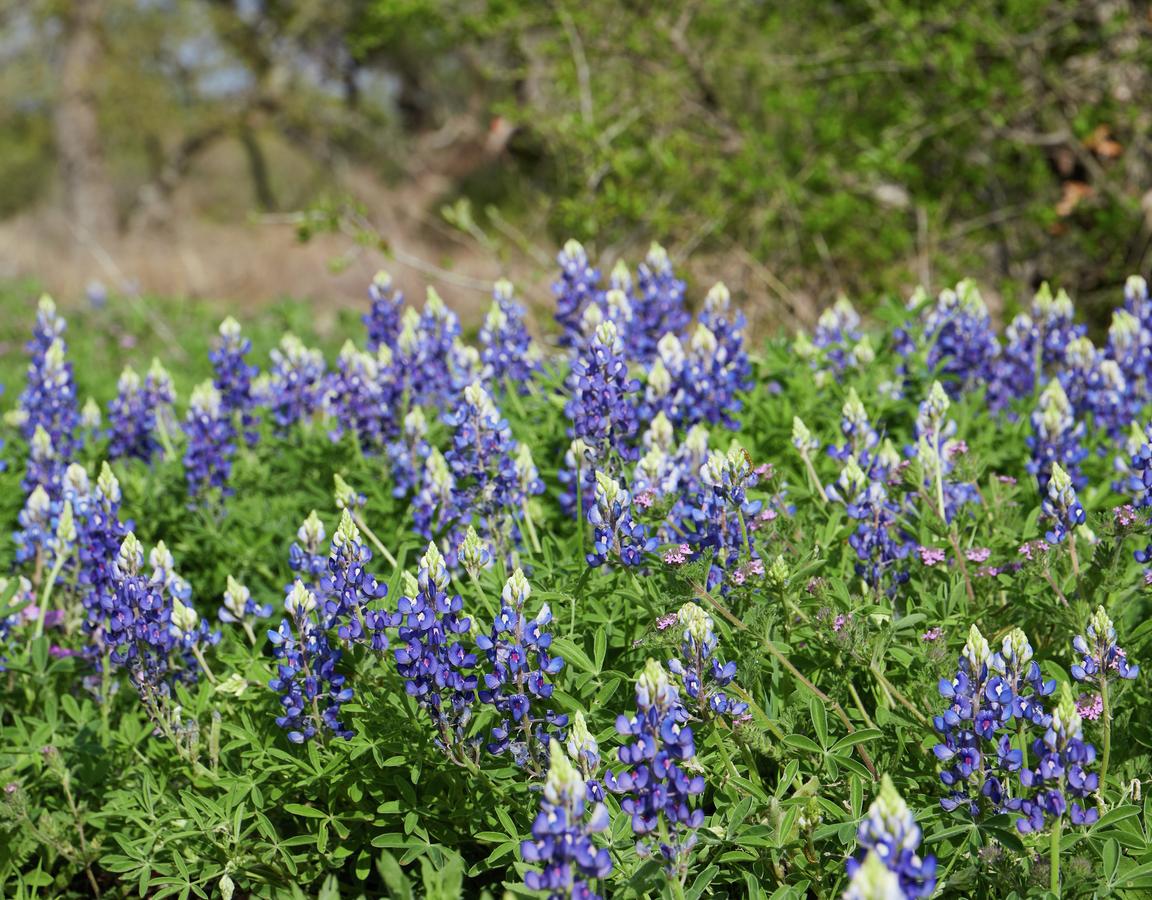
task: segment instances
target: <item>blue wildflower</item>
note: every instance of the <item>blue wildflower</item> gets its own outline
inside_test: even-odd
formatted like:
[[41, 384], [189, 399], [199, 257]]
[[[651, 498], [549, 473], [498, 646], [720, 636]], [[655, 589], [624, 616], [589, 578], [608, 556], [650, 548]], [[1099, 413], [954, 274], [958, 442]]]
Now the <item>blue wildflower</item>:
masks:
[[500, 611], [493, 623], [490, 635], [478, 635], [476, 645], [487, 656], [491, 669], [484, 676], [483, 686], [478, 693], [479, 701], [493, 705], [501, 720], [493, 729], [487, 749], [497, 755], [509, 752], [517, 765], [537, 775], [543, 774], [545, 752], [551, 737], [567, 724], [567, 716], [539, 707], [552, 698], [553, 686], [548, 679], [562, 669], [565, 660], [549, 653], [553, 636], [544, 630], [551, 620], [551, 612], [546, 603], [532, 620], [523, 612], [532, 590], [521, 569], [517, 568], [504, 586]]
[[619, 774], [607, 772], [605, 784], [609, 791], [623, 795], [620, 808], [630, 816], [633, 831], [638, 837], [637, 852], [643, 856], [658, 851], [670, 876], [683, 880], [687, 872], [690, 851], [696, 842], [696, 831], [704, 822], [704, 810], [691, 806], [691, 798], [704, 792], [705, 781], [702, 775], [690, 775], [685, 769], [694, 759], [696, 750], [692, 728], [685, 723], [686, 715], [677, 691], [660, 663], [650, 659], [636, 681], [636, 716], [618, 716], [616, 729], [628, 742], [618, 749], [620, 763], [631, 768]]
[[541, 801], [541, 808], [532, 825], [532, 839], [521, 842], [521, 855], [525, 862], [542, 866], [540, 870], [529, 870], [525, 876], [525, 885], [532, 891], [547, 891], [551, 899], [574, 898], [581, 900], [599, 900], [600, 895], [593, 892], [587, 880], [606, 878], [613, 869], [608, 849], [596, 847], [590, 836], [608, 829], [610, 821], [606, 807], [598, 802], [587, 816], [588, 797], [585, 781], [565, 756], [558, 742], [553, 739], [550, 744], [550, 763]]

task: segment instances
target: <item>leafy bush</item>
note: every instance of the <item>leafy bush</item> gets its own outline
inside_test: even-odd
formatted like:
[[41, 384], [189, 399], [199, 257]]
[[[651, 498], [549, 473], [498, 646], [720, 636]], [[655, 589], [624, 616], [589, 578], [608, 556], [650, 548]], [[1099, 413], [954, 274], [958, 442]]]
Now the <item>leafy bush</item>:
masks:
[[[1086, 341], [1068, 297], [1046, 291], [1000, 336], [971, 283], [882, 313], [890, 325], [868, 332], [846, 302], [827, 312], [814, 334], [748, 351], [741, 314], [718, 284], [693, 316], [662, 249], [603, 280], [578, 244], [568, 244], [556, 284], [559, 340], [530, 339], [511, 285], [500, 282], [476, 348], [462, 343], [457, 319], [431, 290], [422, 312], [405, 305], [385, 276], [373, 283], [366, 327], [334, 357], [289, 334], [278, 315], [246, 332], [232, 319], [201, 343], [193, 314], [177, 324], [184, 354], [172, 374], [144, 364], [165, 328], [89, 310], [69, 332], [50, 300], [38, 307], [23, 391], [7, 415], [0, 498], [15, 539], [4, 548], [12, 573], [0, 595], [0, 784], [4, 785], [0, 885], [11, 896], [531, 896], [536, 888], [556, 895], [809, 897], [1139, 895], [1152, 887], [1148, 693], [1136, 686], [1151, 643], [1146, 572], [1151, 448], [1146, 432], [1152, 308], [1144, 281], [1131, 278], [1103, 350]], [[114, 346], [143, 353], [139, 376], [106, 372]], [[105, 413], [79, 401], [90, 389]]]

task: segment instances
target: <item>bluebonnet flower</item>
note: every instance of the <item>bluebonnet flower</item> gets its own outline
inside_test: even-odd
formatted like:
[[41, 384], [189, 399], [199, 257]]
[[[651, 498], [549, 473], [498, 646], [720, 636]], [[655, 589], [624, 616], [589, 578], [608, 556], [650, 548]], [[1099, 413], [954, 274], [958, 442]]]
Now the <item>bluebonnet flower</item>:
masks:
[[341, 706], [353, 698], [353, 689], [345, 685], [345, 676], [336, 670], [342, 651], [330, 643], [326, 632], [317, 618], [319, 603], [313, 593], [298, 579], [288, 591], [284, 606], [289, 618], [283, 619], [277, 629], [267, 632], [277, 661], [277, 675], [268, 683], [271, 689], [281, 694], [282, 715], [276, 718], [277, 725], [287, 730], [287, 738], [294, 743], [302, 743], [316, 736], [323, 727], [339, 738], [350, 739], [353, 734], [339, 719]]
[[172, 652], [176, 645], [176, 637], [171, 626], [172, 598], [166, 595], [163, 584], [142, 574], [143, 550], [132, 531], [127, 533], [114, 564], [114, 596], [105, 627], [104, 638], [111, 662], [126, 669], [132, 682], [152, 713], [161, 698], [169, 695], [172, 672]]
[[[637, 713], [630, 718], [621, 714], [617, 720], [617, 731], [628, 741], [617, 750], [620, 762], [631, 769], [618, 773], [606, 773], [605, 786], [612, 792], [622, 794], [621, 809], [630, 816], [633, 831], [638, 837], [637, 852], [643, 856], [658, 851], [669, 874], [682, 880], [687, 871], [690, 851], [696, 842], [696, 831], [704, 822], [704, 810], [691, 807], [691, 798], [704, 792], [705, 780], [701, 774], [690, 775], [684, 767], [692, 765], [696, 751], [692, 728], [685, 723], [686, 715], [676, 688], [659, 662], [650, 659], [636, 681]], [[658, 833], [653, 847], [651, 836]]]
[[683, 527], [688, 543], [698, 550], [712, 549], [714, 566], [709, 575], [709, 587], [714, 586], [724, 574], [733, 575], [740, 560], [748, 561], [757, 558], [748, 529], [748, 521], [762, 509], [762, 501], [749, 499], [747, 492], [757, 484], [758, 476], [745, 450], [734, 441], [726, 452], [712, 451], [699, 471], [699, 481], [696, 491], [687, 502]]
[[231, 473], [233, 457], [236, 451], [234, 426], [224, 412], [221, 395], [210, 380], [193, 389], [184, 426], [187, 441], [183, 460], [189, 496], [195, 499], [214, 489], [229, 494], [228, 483]]
[[1033, 412], [1031, 418], [1033, 433], [1026, 438], [1031, 454], [1027, 470], [1037, 477], [1039, 488], [1042, 495], [1047, 492], [1048, 481], [1052, 474], [1054, 465], [1059, 464], [1071, 477], [1073, 485], [1077, 490], [1085, 486], [1086, 480], [1081, 471], [1080, 464], [1087, 454], [1081, 443], [1085, 429], [1084, 422], [1075, 420], [1070, 402], [1059, 380], [1052, 379], [1041, 395], [1037, 409]]
[[632, 304], [634, 320], [628, 334], [628, 355], [643, 363], [649, 362], [655, 354], [657, 342], [667, 333], [679, 334], [685, 330], [690, 320], [690, 315], [685, 305], [685, 282], [676, 277], [667, 253], [663, 247], [653, 243], [643, 263], [638, 266], [637, 289]]
[[97, 635], [97, 643], [103, 643], [103, 631], [108, 617], [114, 610], [117, 575], [115, 561], [130, 528], [120, 520], [119, 514], [122, 497], [119, 483], [109, 465], [105, 462], [96, 483], [95, 493], [79, 521], [78, 555], [79, 565], [79, 582], [82, 592], [82, 601], [86, 614], [85, 628]]
[[400, 402], [400, 384], [391, 371], [392, 351], [385, 345], [380, 347], [376, 355], [358, 350], [351, 341], [346, 341], [339, 355], [336, 370], [329, 375], [324, 392], [323, 406], [333, 422], [329, 437], [336, 442], [346, 432], [352, 433], [363, 451], [377, 451], [396, 436], [398, 428], [393, 414]]
[[1108, 334], [1107, 352], [1109, 357], [1117, 363], [1126, 377], [1138, 384], [1146, 377], [1152, 348], [1150, 344], [1152, 337], [1138, 317], [1125, 309], [1118, 309], [1113, 312]]
[[971, 626], [955, 680], [940, 680], [939, 692], [949, 703], [949, 708], [933, 722], [943, 741], [933, 749], [938, 759], [949, 766], [940, 773], [941, 781], [951, 790], [940, 802], [946, 811], [964, 807], [973, 817], [979, 813], [981, 796], [998, 812], [1008, 808], [1011, 774], [1019, 771], [1023, 763], [1023, 751], [1012, 747], [1012, 719], [1021, 728], [1048, 725], [1043, 698], [1052, 694], [1057, 682], [1044, 680], [1025, 634], [1014, 628], [1004, 639], [1001, 651], [994, 653], [976, 625]]
[[645, 373], [643, 396], [639, 403], [639, 417], [643, 420], [651, 420], [660, 415], [668, 421], [682, 422], [684, 410], [684, 396], [681, 388], [686, 357], [681, 340], [674, 334], [668, 333], [658, 342], [656, 355]]
[[62, 338], [68, 324], [59, 314], [54, 300], [48, 294], [42, 294], [38, 301], [36, 321], [33, 330], [33, 335], [26, 348], [34, 364], [40, 364], [54, 341]]
[[723, 663], [716, 655], [718, 641], [714, 632], [712, 619], [694, 602], [690, 601], [682, 606], [677, 614], [678, 623], [684, 630], [680, 647], [681, 657], [670, 661], [668, 669], [681, 678], [685, 694], [697, 702], [697, 715], [702, 719], [714, 714], [739, 717], [749, 708], [747, 703], [730, 700], [722, 689], [732, 682], [736, 673], [736, 662]]
[[111, 459], [134, 458], [150, 462], [156, 454], [167, 450], [172, 429], [172, 406], [176, 398], [171, 377], [157, 359], [153, 363], [143, 380], [131, 367], [126, 367], [119, 379], [117, 397], [109, 403], [109, 439], [108, 454]]
[[[911, 898], [930, 897], [936, 888], [936, 859], [932, 856], [923, 858], [918, 854], [923, 835], [910, 809], [895, 788], [889, 776], [883, 775], [878, 796], [871, 805], [857, 832], [857, 840], [866, 856], [872, 854], [890, 871], [897, 876], [901, 893], [896, 895]], [[848, 862], [848, 872], [854, 881], [861, 864], [859, 860], [853, 859]]]
[[471, 620], [461, 615], [464, 604], [460, 596], [448, 594], [449, 577], [445, 561], [435, 544], [430, 544], [421, 560], [416, 578], [407, 577], [398, 605], [401, 621], [394, 653], [399, 674], [405, 679], [405, 690], [430, 716], [436, 730], [435, 743], [454, 763], [466, 765], [475, 761], [475, 750], [466, 737], [466, 728], [471, 718], [478, 678], [469, 672], [476, 666], [476, 656], [465, 649], [458, 637], [470, 631]]
[[79, 440], [86, 444], [94, 443], [101, 436], [103, 423], [103, 416], [100, 406], [93, 397], [89, 396], [80, 411], [79, 426]]
[[947, 419], [950, 400], [942, 384], [936, 380], [930, 389], [928, 397], [920, 404], [915, 427], [918, 442], [914, 452], [920, 464], [922, 488], [935, 499], [938, 513], [945, 522], [952, 522], [960, 509], [965, 504], [979, 501], [979, 493], [973, 484], [956, 481], [949, 477], [953, 467], [952, 461], [958, 445], [952, 438], [956, 431], [956, 422]]
[[72, 456], [79, 417], [72, 367], [66, 360], [64, 342], [58, 337], [51, 341], [42, 355], [35, 354], [27, 372], [27, 383], [19, 401], [20, 415], [19, 420], [21, 433], [26, 440], [31, 441], [37, 430], [42, 428], [48, 435], [59, 459], [67, 461]]
[[1047, 822], [1061, 820], [1066, 816], [1076, 825], [1091, 825], [1100, 816], [1096, 807], [1088, 807], [1082, 803], [1099, 789], [1099, 775], [1088, 770], [1096, 758], [1095, 748], [1082, 739], [1082, 721], [1069, 685], [1065, 682], [1061, 686], [1060, 696], [1044, 735], [1032, 742], [1031, 751], [1036, 763], [1035, 768], [1026, 766], [1020, 770], [1020, 783], [1028, 796], [1008, 800], [1007, 807], [1022, 814], [1016, 821], [1017, 829], [1023, 834], [1042, 830]]
[[492, 555], [490, 547], [479, 535], [473, 526], [469, 525], [457, 550], [457, 562], [474, 579], [478, 578], [480, 571], [489, 567], [492, 561]]
[[28, 496], [24, 506], [17, 516], [18, 531], [14, 534], [16, 564], [21, 564], [40, 559], [44, 565], [51, 563], [54, 547], [53, 508], [51, 497], [42, 485], [36, 485]]
[[569, 382], [572, 395], [564, 410], [571, 423], [570, 435], [585, 441], [599, 460], [606, 460], [612, 451], [626, 460], [634, 459], [638, 454], [630, 442], [640, 426], [631, 396], [640, 390], [640, 383], [629, 374], [623, 346], [616, 327], [611, 321], [605, 321], [598, 326], [591, 340], [573, 364]]
[[201, 618], [192, 605], [173, 598], [171, 614], [171, 628], [176, 648], [188, 654], [197, 662], [211, 682], [215, 682], [215, 678], [211, 674], [203, 655], [203, 648], [219, 643], [221, 632], [211, 630], [207, 622]]
[[699, 318], [699, 323], [713, 335], [716, 343], [716, 356], [728, 374], [728, 380], [737, 390], [744, 391], [752, 388], [751, 363], [744, 345], [747, 321], [742, 311], [732, 309], [730, 290], [722, 283], [717, 283], [707, 293]]
[[[863, 338], [860, 329], [861, 319], [850, 300], [841, 294], [832, 306], [821, 313], [809, 344], [813, 349], [810, 355], [818, 360], [817, 369], [828, 369], [835, 374], [841, 373], [849, 366], [850, 347]], [[801, 355], [807, 355], [806, 337], [801, 342]]]
[[289, 567], [311, 592], [315, 592], [319, 589], [320, 581], [327, 569], [327, 557], [323, 549], [326, 536], [325, 527], [314, 509], [308, 516], [297, 531], [297, 539], [289, 548]]
[[1061, 543], [1069, 533], [1086, 522], [1086, 514], [1078, 499], [1072, 479], [1058, 463], [1053, 463], [1050, 478], [1047, 484], [1045, 497], [1042, 503], [1042, 513], [1051, 522], [1051, 527], [1045, 534], [1045, 538], [1050, 544]]
[[739, 427], [735, 416], [743, 408], [738, 394], [748, 387], [747, 378], [743, 375], [740, 361], [730, 359], [722, 350], [715, 335], [703, 324], [698, 324], [689, 342], [683, 366], [680, 373], [679, 386], [682, 397], [679, 421], [686, 426], [702, 422], [720, 424], [733, 429]]
[[241, 625], [252, 644], [257, 643], [253, 625], [254, 620], [268, 618], [273, 614], [272, 604], [261, 604], [254, 600], [248, 588], [229, 574], [226, 584], [226, 589], [223, 594], [223, 603], [216, 614], [221, 622]]
[[239, 427], [247, 444], [254, 447], [259, 438], [258, 428], [259, 418], [255, 411], [255, 398], [253, 392], [253, 381], [258, 373], [257, 367], [248, 363], [246, 358], [251, 349], [251, 342], [243, 336], [238, 321], [228, 316], [219, 327], [219, 341], [209, 355], [214, 371], [213, 383], [221, 396], [221, 405], [224, 416], [230, 420], [239, 419], [234, 425]]
[[422, 484], [412, 503], [413, 530], [424, 538], [431, 540], [438, 535], [444, 535], [450, 547], [459, 544], [460, 523], [465, 513], [457, 506], [456, 480], [444, 455], [437, 448], [432, 448], [425, 461]]
[[531, 390], [531, 380], [540, 369], [539, 354], [525, 326], [525, 308], [515, 300], [512, 283], [503, 279], [495, 283], [494, 300], [479, 332], [484, 378], [496, 391], [509, 384], [522, 394]]
[[842, 896], [841, 900], [906, 900], [907, 896], [901, 886], [899, 875], [887, 867], [876, 852], [871, 850], [866, 852], [863, 862], [857, 865], [851, 875], [849, 884]]
[[845, 444], [839, 448], [829, 447], [828, 452], [833, 458], [844, 460], [851, 456], [855, 458], [862, 467], [867, 468], [873, 451], [880, 439], [860, 398], [855, 389], [850, 387], [845, 401], [842, 407], [841, 422], [841, 431], [846, 440]]
[[1085, 636], [1077, 635], [1073, 642], [1074, 649], [1080, 657], [1080, 662], [1071, 666], [1071, 675], [1077, 680], [1100, 687], [1103, 681], [1118, 678], [1132, 680], [1139, 676], [1139, 666], [1128, 661], [1125, 651], [1117, 645], [1115, 628], [1112, 621], [1102, 606], [1098, 606], [1088, 623]]
[[445, 417], [445, 422], [454, 429], [451, 447], [445, 457], [454, 480], [453, 501], [456, 508], [473, 517], [478, 517], [483, 531], [491, 539], [501, 538], [509, 526], [506, 522], [510, 515], [518, 514], [523, 507], [524, 499], [515, 460], [518, 448], [507, 423], [482, 385], [477, 381], [464, 389], [460, 402], [453, 414]]
[[365, 545], [349, 510], [344, 508], [339, 525], [334, 535], [326, 573], [322, 580], [323, 616], [321, 620], [325, 630], [335, 627], [341, 640], [349, 642], [368, 642], [374, 650], [383, 651], [389, 646], [385, 629], [399, 625], [399, 617], [386, 610], [369, 608], [373, 602], [387, 595], [387, 585], [379, 582], [365, 567], [372, 561], [372, 553]]
[[431, 448], [427, 440], [428, 426], [426, 417], [420, 407], [413, 407], [404, 417], [401, 435], [387, 445], [387, 454], [390, 464], [393, 484], [392, 491], [393, 496], [399, 498], [404, 497], [419, 486], [423, 470], [423, 462], [428, 456]]
[[464, 343], [458, 336], [454, 341], [448, 361], [450, 390], [441, 391], [438, 402], [439, 406], [449, 412], [456, 402], [458, 394], [470, 385], [484, 380], [484, 368], [479, 349]]
[[565, 660], [549, 653], [553, 636], [544, 630], [553, 617], [546, 603], [532, 620], [524, 612], [531, 588], [521, 569], [517, 568], [504, 585], [500, 612], [493, 623], [490, 635], [479, 635], [476, 640], [477, 647], [486, 654], [491, 667], [478, 693], [479, 701], [493, 705], [501, 720], [493, 729], [487, 749], [496, 756], [509, 751], [516, 765], [527, 768], [534, 775], [543, 774], [544, 752], [552, 735], [567, 724], [567, 716], [539, 707], [551, 699], [553, 686], [548, 679], [562, 669]]
[[[926, 349], [924, 365], [929, 372], [937, 372], [950, 396], [955, 397], [984, 382], [996, 364], [999, 348], [986, 305], [974, 282], [964, 279], [953, 289], [944, 289], [933, 304], [928, 302], [927, 294], [919, 290], [908, 303], [912, 309], [919, 309], [923, 345]], [[906, 356], [913, 346], [906, 331], [897, 331], [896, 338], [899, 347], [903, 338], [903, 352]]]
[[446, 306], [437, 292], [429, 286], [423, 311], [418, 313], [410, 307], [405, 309], [395, 357], [396, 372], [402, 374], [410, 405], [430, 405], [439, 408], [449, 399], [453, 377], [452, 368], [460, 326], [458, 319]]
[[270, 351], [271, 364], [267, 379], [262, 388], [273, 422], [282, 434], [299, 422], [309, 422], [320, 407], [323, 398], [325, 365], [322, 354], [318, 350], [308, 349], [296, 335], [289, 333], [283, 336], [278, 347]]
[[603, 786], [599, 778], [601, 759], [598, 742], [589, 729], [582, 711], [576, 710], [571, 719], [565, 742], [565, 746], [569, 755], [578, 767], [585, 782], [589, 801], [600, 801], [604, 799]]
[[521, 855], [525, 862], [542, 865], [540, 870], [529, 870], [525, 876], [525, 885], [531, 890], [548, 892], [550, 900], [599, 900], [599, 895], [593, 892], [588, 880], [608, 877], [613, 868], [608, 849], [596, 847], [590, 836], [608, 828], [611, 820], [603, 803], [595, 803], [589, 816], [586, 811], [589, 802], [585, 781], [565, 756], [558, 742], [552, 739], [550, 746], [550, 764], [542, 795], [541, 808], [532, 825], [532, 839], [521, 842]]
[[375, 275], [369, 287], [369, 294], [371, 305], [370, 311], [362, 317], [367, 330], [367, 348], [375, 353], [381, 347], [387, 347], [395, 352], [401, 328], [402, 311], [404, 307], [404, 294], [396, 288], [390, 274], [382, 271]]
[[37, 486], [43, 487], [53, 498], [57, 496], [67, 461], [56, 448], [49, 432], [43, 426], [37, 426], [30, 442], [22, 488], [29, 493]]
[[646, 554], [653, 552], [658, 545], [657, 539], [649, 535], [647, 528], [633, 519], [632, 496], [616, 480], [601, 472], [596, 472], [595, 504], [587, 511], [587, 519], [594, 527], [592, 551], [587, 554], [587, 562], [593, 566], [600, 566], [612, 560], [626, 566], [638, 566], [644, 562]]
[[597, 302], [600, 292], [599, 286], [600, 274], [589, 262], [585, 249], [578, 241], [568, 240], [556, 259], [561, 268], [560, 278], [551, 286], [556, 299], [555, 318], [561, 329], [560, 346], [570, 347], [580, 342], [581, 324], [585, 310], [589, 305]]

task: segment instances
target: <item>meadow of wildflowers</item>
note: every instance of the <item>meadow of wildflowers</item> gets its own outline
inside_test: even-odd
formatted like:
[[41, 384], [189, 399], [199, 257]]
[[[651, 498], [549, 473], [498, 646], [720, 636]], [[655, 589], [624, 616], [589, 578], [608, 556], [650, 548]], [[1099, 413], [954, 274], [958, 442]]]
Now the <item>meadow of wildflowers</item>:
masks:
[[[0, 554], [0, 897], [702, 897], [843, 898], [1152, 896], [1152, 699], [1140, 667], [1152, 650], [1152, 299], [1144, 279], [1129, 278], [1106, 333], [1092, 340], [1068, 296], [1042, 287], [1029, 308], [999, 329], [971, 282], [882, 311], [871, 326], [842, 298], [809, 333], [752, 344], [739, 305], [721, 283], [694, 297], [661, 247], [605, 276], [577, 242], [559, 253], [553, 319], [534, 329], [512, 283], [494, 284], [491, 309], [473, 337], [431, 287], [422, 305], [406, 301], [383, 274], [369, 286], [362, 317], [319, 345], [298, 314], [221, 322], [152, 361], [126, 325], [78, 309], [79, 331], [47, 297], [18, 316], [23, 352], [9, 344], [0, 367], [10, 377], [0, 441], [0, 510], [9, 532]], [[109, 340], [136, 366], [108, 372]]]

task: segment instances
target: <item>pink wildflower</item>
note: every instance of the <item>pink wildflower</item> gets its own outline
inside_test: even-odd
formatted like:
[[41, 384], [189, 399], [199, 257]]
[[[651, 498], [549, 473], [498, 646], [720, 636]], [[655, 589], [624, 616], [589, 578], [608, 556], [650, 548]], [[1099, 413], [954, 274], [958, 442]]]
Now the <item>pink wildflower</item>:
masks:
[[943, 632], [940, 627], [932, 627], [922, 635], [922, 640], [926, 642], [934, 642], [942, 636]]
[[635, 496], [634, 501], [636, 505], [644, 509], [651, 507], [654, 501], [655, 497], [654, 493], [650, 490], [646, 490]]
[[1101, 695], [1097, 694], [1081, 694], [1077, 701], [1077, 713], [1084, 719], [1095, 720], [1099, 718], [1103, 711], [1103, 703]]
[[966, 551], [965, 556], [968, 561], [981, 563], [986, 561], [990, 557], [991, 553], [990, 549], [986, 548], [972, 548]]
[[1126, 504], [1115, 508], [1114, 513], [1117, 524], [1122, 527], [1130, 527], [1136, 524], [1138, 520], [1138, 515], [1132, 504]]
[[1017, 480], [1015, 477], [1002, 475], [997, 475], [996, 477], [999, 482], [1003, 484], [1010, 485], [1017, 485]]
[[945, 561], [946, 555], [944, 549], [921, 546], [918, 549], [923, 564], [930, 567]]
[[949, 443], [946, 450], [946, 454], [951, 461], [960, 456], [965, 455], [969, 449], [967, 443], [962, 440]]
[[838, 633], [850, 622], [852, 617], [851, 614], [838, 614], [835, 619], [832, 626], [834, 632]]
[[678, 617], [677, 613], [669, 613], [657, 619], [655, 625], [658, 631], [664, 631], [676, 624]]

